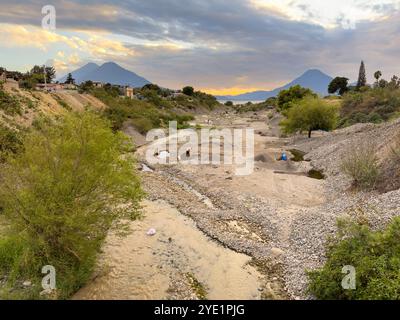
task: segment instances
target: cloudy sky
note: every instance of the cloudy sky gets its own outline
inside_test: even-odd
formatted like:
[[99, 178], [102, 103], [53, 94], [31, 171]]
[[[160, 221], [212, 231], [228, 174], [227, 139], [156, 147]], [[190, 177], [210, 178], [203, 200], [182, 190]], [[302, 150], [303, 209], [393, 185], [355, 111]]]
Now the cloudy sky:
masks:
[[[188, 85], [216, 94], [240, 93], [260, 89], [272, 89], [289, 81], [311, 68], [317, 68], [333, 76], [347, 76], [352, 80], [356, 79], [360, 60], [365, 60], [369, 79], [378, 68], [388, 79], [394, 74], [400, 74], [400, 0], [187, 0], [89, 0], [85, 1], [17, 0], [0, 0], [0, 65], [10, 70], [26, 71], [34, 64], [52, 63], [60, 76], [90, 61], [99, 63], [114, 61], [154, 82], [166, 87], [177, 88]], [[56, 8], [56, 31], [42, 29], [42, 7], [49, 4]]]

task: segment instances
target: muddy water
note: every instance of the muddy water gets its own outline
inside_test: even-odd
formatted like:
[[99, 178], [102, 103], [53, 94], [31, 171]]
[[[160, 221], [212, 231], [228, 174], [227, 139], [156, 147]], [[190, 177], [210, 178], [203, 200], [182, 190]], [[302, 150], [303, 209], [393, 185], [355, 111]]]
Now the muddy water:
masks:
[[[145, 218], [141, 221], [132, 222], [132, 230], [129, 236], [121, 239], [113, 235], [109, 236], [104, 249], [104, 253], [99, 263], [103, 273], [75, 295], [74, 299], [168, 299], [172, 283], [178, 278], [185, 279], [185, 275], [190, 273], [206, 288], [208, 299], [260, 299], [259, 287], [263, 277], [254, 268], [248, 265], [249, 257], [225, 248], [210, 239], [197, 229], [193, 221], [181, 214], [167, 203], [161, 201], [151, 202], [147, 200], [144, 204]], [[145, 234], [151, 228], [155, 228], [157, 232], [153, 237]]]

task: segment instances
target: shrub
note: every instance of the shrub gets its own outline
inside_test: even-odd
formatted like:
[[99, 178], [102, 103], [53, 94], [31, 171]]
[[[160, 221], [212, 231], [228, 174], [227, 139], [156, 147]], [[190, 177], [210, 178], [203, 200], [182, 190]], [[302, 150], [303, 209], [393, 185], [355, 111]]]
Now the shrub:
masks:
[[134, 127], [142, 134], [145, 134], [153, 128], [153, 125], [151, 121], [145, 118], [139, 118], [135, 119], [132, 119], [131, 122]]
[[[149, 101], [142, 101], [134, 99], [115, 97], [111, 95], [103, 89], [95, 89], [90, 91], [99, 99], [109, 107], [104, 110], [104, 114], [112, 123], [113, 129], [116, 131], [122, 129], [124, 121], [132, 121], [142, 133], [145, 133], [151, 129], [155, 128], [159, 128], [165, 125], [168, 125], [168, 121], [178, 121], [178, 126], [183, 127], [187, 126], [186, 121], [193, 119], [193, 116], [184, 114], [182, 115], [176, 113], [171, 110], [161, 109]], [[167, 101], [159, 98], [162, 101]]]
[[285, 133], [290, 133], [307, 131], [310, 138], [313, 130], [323, 130], [328, 131], [333, 130], [336, 126], [338, 118], [338, 110], [336, 106], [332, 105], [321, 99], [309, 96], [299, 102], [287, 112], [287, 119], [282, 121], [281, 124]]
[[193, 96], [194, 94], [194, 88], [190, 86], [187, 86], [182, 89], [183, 94], [187, 95], [188, 96]]
[[227, 106], [233, 106], [234, 105], [232, 101], [226, 101], [224, 105]]
[[362, 143], [349, 149], [348, 149], [342, 161], [341, 167], [345, 174], [346, 174], [353, 179], [353, 185], [361, 189], [370, 189], [374, 188], [380, 173], [378, 162], [378, 158], [376, 154], [376, 148], [373, 144], [369, 143]]
[[[36, 128], [26, 136], [23, 142], [23, 151], [8, 157], [6, 162], [0, 173], [0, 202], [12, 236], [6, 238], [0, 244], [0, 272], [9, 275], [9, 287], [14, 290], [5, 293], [14, 292], [18, 280], [32, 279], [36, 289], [40, 290], [41, 269], [45, 264], [56, 267], [58, 298], [66, 298], [84, 284], [90, 276], [101, 245], [110, 228], [114, 227], [121, 231], [126, 225], [121, 219], [134, 219], [138, 217], [139, 202], [142, 196], [139, 181], [135, 171], [135, 161], [125, 152], [130, 148], [129, 139], [120, 133], [114, 134], [109, 127], [109, 123], [93, 113], [86, 112], [79, 114], [69, 114], [52, 123], [48, 121], [37, 122]], [[34, 292], [35, 298], [39, 292]]]
[[[327, 246], [327, 261], [321, 269], [314, 271], [308, 272], [309, 282], [308, 291], [318, 299], [364, 300], [400, 300], [400, 244], [399, 240], [400, 236], [400, 218], [395, 218], [391, 224], [384, 230], [380, 231], [372, 231], [367, 225], [343, 220], [338, 222], [338, 232], [335, 237], [331, 238]], [[342, 268], [348, 265], [355, 267], [356, 273], [356, 290], [347, 290], [343, 289], [341, 284], [345, 274], [342, 273]]]
[[385, 193], [391, 191], [400, 189], [400, 133], [398, 133], [392, 146], [391, 147], [391, 151], [388, 156], [382, 164], [380, 168], [380, 175], [376, 187], [378, 191]]
[[22, 145], [21, 134], [16, 131], [5, 126], [0, 124], [0, 163], [4, 161], [9, 153], [16, 153], [20, 150]]
[[3, 110], [6, 114], [11, 115], [21, 115], [22, 113], [22, 109], [20, 101], [15, 97], [9, 94], [5, 91], [0, 88], [0, 109]]
[[351, 124], [368, 122], [377, 123], [388, 120], [394, 116], [400, 111], [400, 90], [388, 87], [382, 88], [378, 87], [364, 91], [350, 91], [343, 96], [341, 114], [342, 118], [344, 118], [348, 121], [342, 121], [342, 123], [347, 125]]

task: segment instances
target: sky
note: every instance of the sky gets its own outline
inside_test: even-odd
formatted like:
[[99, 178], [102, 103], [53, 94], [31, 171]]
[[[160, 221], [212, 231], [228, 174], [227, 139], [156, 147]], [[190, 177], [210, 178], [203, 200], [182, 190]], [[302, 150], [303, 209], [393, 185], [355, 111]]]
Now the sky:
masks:
[[[381, 70], [386, 78], [400, 74], [398, 59], [400, 55], [400, 0], [174, 0], [67, 0], [52, 1], [48, 0], [0, 0], [0, 65], [10, 70], [28, 71], [35, 64], [46, 64], [55, 66], [58, 78], [88, 62], [102, 63], [113, 61], [161, 86], [176, 89], [188, 85], [213, 94], [236, 94], [258, 90], [269, 90], [285, 84], [309, 69], [318, 69], [332, 76], [343, 76], [356, 80], [361, 59], [365, 61], [368, 77], [371, 82], [374, 71]], [[42, 8], [46, 5], [53, 5], [56, 10], [56, 30], [49, 30], [42, 28]]]

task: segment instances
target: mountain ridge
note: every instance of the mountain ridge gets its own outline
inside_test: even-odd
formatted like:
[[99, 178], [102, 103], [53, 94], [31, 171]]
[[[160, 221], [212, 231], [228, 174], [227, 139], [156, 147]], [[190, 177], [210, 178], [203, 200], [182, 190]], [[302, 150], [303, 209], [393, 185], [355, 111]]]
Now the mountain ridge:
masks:
[[[91, 62], [83, 66], [78, 69], [71, 72], [72, 76], [77, 84], [90, 80], [95, 81], [106, 83], [110, 83], [114, 85], [118, 85], [136, 87], [142, 87], [147, 84], [150, 84], [151, 82], [135, 73], [124, 68], [114, 62], [107, 62], [101, 65], [100, 66], [92, 62]], [[68, 75], [65, 75], [58, 80], [61, 82], [65, 82]]]
[[303, 87], [308, 88], [321, 95], [328, 95], [328, 85], [333, 79], [332, 77], [326, 74], [318, 69], [309, 69], [303, 73], [303, 74], [287, 84], [283, 86], [270, 91], [266, 91], [262, 90], [236, 95], [215, 96], [219, 100], [246, 101], [258, 101], [265, 100], [271, 97], [277, 96], [280, 91], [287, 89], [295, 85], [300, 85]]

